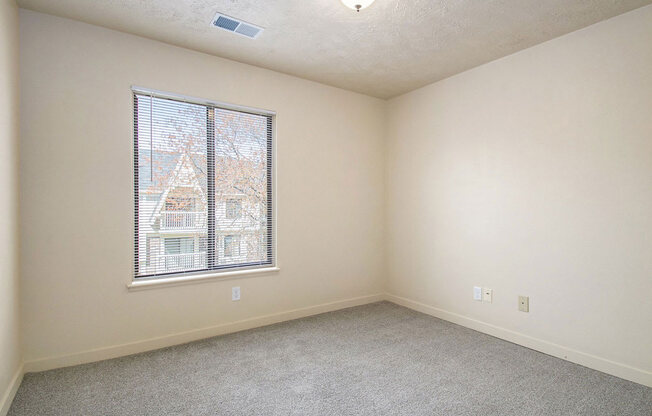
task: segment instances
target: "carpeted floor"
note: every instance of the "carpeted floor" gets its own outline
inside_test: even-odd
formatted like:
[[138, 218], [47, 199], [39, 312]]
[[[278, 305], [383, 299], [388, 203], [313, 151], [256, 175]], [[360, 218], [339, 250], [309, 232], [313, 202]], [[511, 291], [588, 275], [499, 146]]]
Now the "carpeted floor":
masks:
[[156, 351], [90, 364], [26, 375], [9, 412], [10, 416], [35, 415], [450, 415], [652, 415], [652, 389], [558, 359], [386, 302], [381, 302], [209, 339]]

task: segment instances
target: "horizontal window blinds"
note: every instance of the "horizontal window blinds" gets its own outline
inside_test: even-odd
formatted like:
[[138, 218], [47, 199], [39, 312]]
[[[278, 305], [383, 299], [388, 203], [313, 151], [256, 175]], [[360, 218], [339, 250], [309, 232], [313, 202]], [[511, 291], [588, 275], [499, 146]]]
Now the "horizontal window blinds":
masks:
[[165, 95], [134, 91], [134, 110], [135, 266], [135, 278], [144, 278], [239, 268], [255, 268], [273, 265], [272, 190], [272, 115], [242, 111]]

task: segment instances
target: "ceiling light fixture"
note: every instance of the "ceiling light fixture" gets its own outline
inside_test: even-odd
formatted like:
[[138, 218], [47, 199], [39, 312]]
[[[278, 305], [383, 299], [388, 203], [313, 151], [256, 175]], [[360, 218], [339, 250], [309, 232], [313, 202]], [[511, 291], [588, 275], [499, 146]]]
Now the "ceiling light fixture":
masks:
[[363, 9], [371, 5], [374, 1], [375, 0], [341, 0], [342, 3], [346, 6], [358, 12], [362, 9]]

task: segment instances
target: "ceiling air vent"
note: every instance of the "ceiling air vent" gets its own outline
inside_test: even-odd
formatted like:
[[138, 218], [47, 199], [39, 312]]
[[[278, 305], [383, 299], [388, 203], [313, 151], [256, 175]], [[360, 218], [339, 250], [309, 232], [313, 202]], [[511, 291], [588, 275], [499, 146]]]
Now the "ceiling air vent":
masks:
[[263, 28], [223, 14], [217, 13], [213, 19], [212, 24], [217, 27], [230, 32], [253, 39], [257, 38], [263, 30]]

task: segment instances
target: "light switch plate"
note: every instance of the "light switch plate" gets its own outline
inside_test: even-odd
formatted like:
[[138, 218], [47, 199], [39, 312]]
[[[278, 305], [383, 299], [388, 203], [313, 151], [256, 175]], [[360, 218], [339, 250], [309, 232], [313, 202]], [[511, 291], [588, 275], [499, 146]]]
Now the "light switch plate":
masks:
[[481, 301], [482, 299], [482, 288], [477, 286], [474, 286], [473, 289], [473, 299], [477, 301]]
[[240, 299], [241, 294], [240, 287], [232, 287], [232, 301], [239, 301]]
[[484, 288], [483, 291], [483, 301], [489, 303], [493, 302], [492, 301], [492, 289], [486, 288]]
[[518, 299], [518, 305], [519, 311], [525, 312], [529, 312], [529, 297], [525, 296], [519, 296]]

